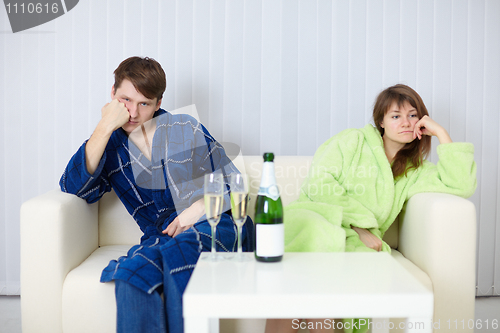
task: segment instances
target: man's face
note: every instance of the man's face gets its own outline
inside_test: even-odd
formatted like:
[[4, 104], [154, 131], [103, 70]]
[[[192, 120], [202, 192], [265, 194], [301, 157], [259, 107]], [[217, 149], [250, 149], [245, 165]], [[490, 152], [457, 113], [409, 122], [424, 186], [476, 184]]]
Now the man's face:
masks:
[[151, 99], [146, 98], [142, 93], [138, 92], [132, 83], [128, 80], [124, 79], [116, 91], [113, 86], [111, 93], [111, 99], [118, 99], [119, 102], [124, 103], [130, 115], [129, 122], [122, 126], [122, 128], [128, 135], [136, 128], [153, 118], [154, 113], [160, 108], [161, 103], [161, 99], [157, 101], [157, 98]]

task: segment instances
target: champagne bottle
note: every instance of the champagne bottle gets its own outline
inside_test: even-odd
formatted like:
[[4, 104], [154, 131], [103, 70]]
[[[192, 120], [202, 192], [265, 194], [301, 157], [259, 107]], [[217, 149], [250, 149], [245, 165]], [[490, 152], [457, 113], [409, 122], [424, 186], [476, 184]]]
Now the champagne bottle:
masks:
[[258, 261], [269, 262], [274, 262], [281, 261], [284, 253], [284, 235], [283, 212], [283, 207], [276, 182], [274, 166], [274, 153], [263, 153], [264, 160], [262, 176], [255, 207], [255, 256]]

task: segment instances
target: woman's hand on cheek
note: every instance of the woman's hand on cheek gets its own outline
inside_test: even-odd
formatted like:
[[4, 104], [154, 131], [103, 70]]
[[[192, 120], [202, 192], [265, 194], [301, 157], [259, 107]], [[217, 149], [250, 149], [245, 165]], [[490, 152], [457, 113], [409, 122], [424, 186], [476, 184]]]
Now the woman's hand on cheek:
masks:
[[452, 142], [452, 141], [447, 131], [439, 124], [428, 116], [426, 115], [419, 120], [415, 125], [414, 130], [414, 138], [418, 137], [420, 141], [423, 135], [431, 136], [435, 136], [439, 138], [440, 143], [448, 143]]
[[415, 124], [414, 131], [414, 138], [418, 137], [420, 141], [422, 137], [422, 135], [424, 135], [431, 136], [436, 135], [436, 131], [440, 128], [442, 128], [440, 125], [428, 116], [427, 115], [423, 117]]

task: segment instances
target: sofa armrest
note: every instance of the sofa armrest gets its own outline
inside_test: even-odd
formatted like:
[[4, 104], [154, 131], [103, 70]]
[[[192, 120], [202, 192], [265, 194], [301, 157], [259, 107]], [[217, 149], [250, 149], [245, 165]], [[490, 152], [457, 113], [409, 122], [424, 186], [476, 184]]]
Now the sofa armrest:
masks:
[[434, 320], [436, 324], [440, 323], [440, 332], [456, 332], [455, 319], [459, 323], [461, 331], [466, 332], [466, 328], [462, 330], [462, 319], [467, 324], [469, 319], [474, 319], [475, 289], [476, 231], [476, 214], [474, 204], [467, 200], [453, 195], [438, 193], [423, 193], [414, 196], [410, 199], [402, 213], [400, 221], [399, 242], [398, 250], [427, 274], [432, 281], [434, 293]]
[[64, 193], [59, 190], [54, 190], [27, 201], [21, 207], [21, 290], [22, 296], [21, 300], [23, 332], [62, 332], [62, 293], [63, 283], [68, 272], [84, 261], [98, 246], [98, 237], [97, 204], [89, 205], [83, 200], [73, 195]]

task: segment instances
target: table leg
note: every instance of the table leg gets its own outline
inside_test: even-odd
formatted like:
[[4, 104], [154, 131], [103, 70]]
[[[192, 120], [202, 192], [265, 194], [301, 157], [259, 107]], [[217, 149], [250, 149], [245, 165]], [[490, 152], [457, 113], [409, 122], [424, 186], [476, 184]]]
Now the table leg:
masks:
[[419, 318], [411, 317], [406, 319], [406, 328], [405, 332], [408, 333], [432, 333], [432, 329], [431, 320], [430, 318]]
[[187, 333], [208, 333], [210, 332], [209, 327], [210, 329], [210, 319], [205, 317], [185, 317], [184, 320], [184, 332]]
[[211, 318], [209, 319], [210, 333], [219, 333], [220, 329], [219, 326], [219, 318]]

